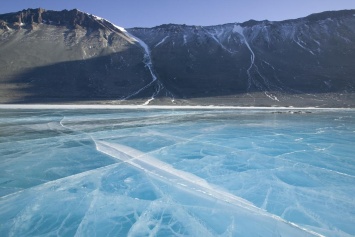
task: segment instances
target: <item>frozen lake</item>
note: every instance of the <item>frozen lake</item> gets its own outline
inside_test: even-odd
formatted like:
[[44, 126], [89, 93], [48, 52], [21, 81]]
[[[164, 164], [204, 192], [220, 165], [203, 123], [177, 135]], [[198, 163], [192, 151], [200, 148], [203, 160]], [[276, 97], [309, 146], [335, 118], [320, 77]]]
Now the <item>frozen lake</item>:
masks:
[[355, 236], [355, 110], [305, 110], [301, 113], [290, 113], [286, 110], [216, 109], [100, 109], [0, 109], [0, 236], [239, 236]]

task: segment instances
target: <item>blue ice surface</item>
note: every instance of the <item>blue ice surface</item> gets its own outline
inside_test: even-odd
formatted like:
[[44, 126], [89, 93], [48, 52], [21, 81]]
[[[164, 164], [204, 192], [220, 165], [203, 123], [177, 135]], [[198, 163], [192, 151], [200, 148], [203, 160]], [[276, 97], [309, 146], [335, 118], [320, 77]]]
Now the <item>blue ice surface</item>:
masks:
[[0, 110], [0, 236], [233, 236], [355, 236], [355, 208], [355, 110], [314, 110], [310, 113], [273, 113], [269, 110], [137, 110]]

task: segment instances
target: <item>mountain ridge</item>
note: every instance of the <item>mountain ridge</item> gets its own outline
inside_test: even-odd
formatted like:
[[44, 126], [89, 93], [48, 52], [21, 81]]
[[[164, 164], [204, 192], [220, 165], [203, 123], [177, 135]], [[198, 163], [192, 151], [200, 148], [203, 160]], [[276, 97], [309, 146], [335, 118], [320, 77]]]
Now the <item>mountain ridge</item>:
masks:
[[[28, 10], [0, 15], [0, 53], [9, 57], [0, 56], [1, 68], [0, 82], [5, 86], [0, 92], [1, 101], [8, 103], [21, 102], [51, 101], [55, 102], [96, 101], [101, 100], [105, 103], [160, 103], [217, 104], [253, 106], [308, 106], [354, 107], [353, 97], [355, 84], [353, 76], [355, 72], [352, 68], [355, 62], [355, 27], [350, 23], [355, 23], [355, 10], [346, 10], [313, 14], [303, 18], [280, 21], [256, 21], [252, 20], [242, 23], [230, 23], [212, 26], [191, 26], [176, 24], [165, 24], [149, 28], [136, 27], [125, 29], [117, 26], [102, 18], [76, 10], [48, 11], [42, 9]], [[26, 60], [27, 65], [14, 67], [11, 62], [15, 55]], [[34, 55], [48, 58], [40, 63], [31, 61]], [[57, 70], [56, 66], [67, 70]]]

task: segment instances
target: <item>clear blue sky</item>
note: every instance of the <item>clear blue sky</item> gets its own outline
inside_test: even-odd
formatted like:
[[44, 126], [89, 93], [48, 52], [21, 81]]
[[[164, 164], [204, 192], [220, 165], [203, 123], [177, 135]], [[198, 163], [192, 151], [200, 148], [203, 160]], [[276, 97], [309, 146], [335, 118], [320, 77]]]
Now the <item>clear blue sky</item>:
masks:
[[172, 23], [192, 25], [203, 25], [203, 26], [237, 22], [243, 22], [251, 19], [258, 20], [269, 20], [276, 21], [288, 19], [292, 19], [306, 16], [310, 14], [330, 10], [355, 9], [355, 0], [2, 0], [0, 6], [0, 14], [19, 11], [23, 9], [40, 7], [49, 10], [78, 9], [104, 18], [117, 25], [128, 28], [136, 26], [145, 27], [151, 27], [167, 23]]

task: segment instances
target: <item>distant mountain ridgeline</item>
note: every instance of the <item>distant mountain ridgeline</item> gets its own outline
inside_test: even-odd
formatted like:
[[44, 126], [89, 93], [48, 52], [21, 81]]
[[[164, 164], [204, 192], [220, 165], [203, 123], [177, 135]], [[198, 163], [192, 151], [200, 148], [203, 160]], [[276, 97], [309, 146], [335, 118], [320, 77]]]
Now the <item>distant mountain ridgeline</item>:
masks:
[[101, 18], [77, 10], [51, 11], [40, 9], [29, 9], [18, 12], [0, 15], [0, 103], [65, 103], [73, 103], [156, 104], [208, 104], [250, 106], [309, 106], [332, 107], [355, 107], [355, 10], [348, 10], [313, 14], [308, 17], [277, 22], [252, 20], [240, 24], [235, 23], [213, 26], [192, 26], [168, 24], [150, 28], [139, 28], [123, 29]]

